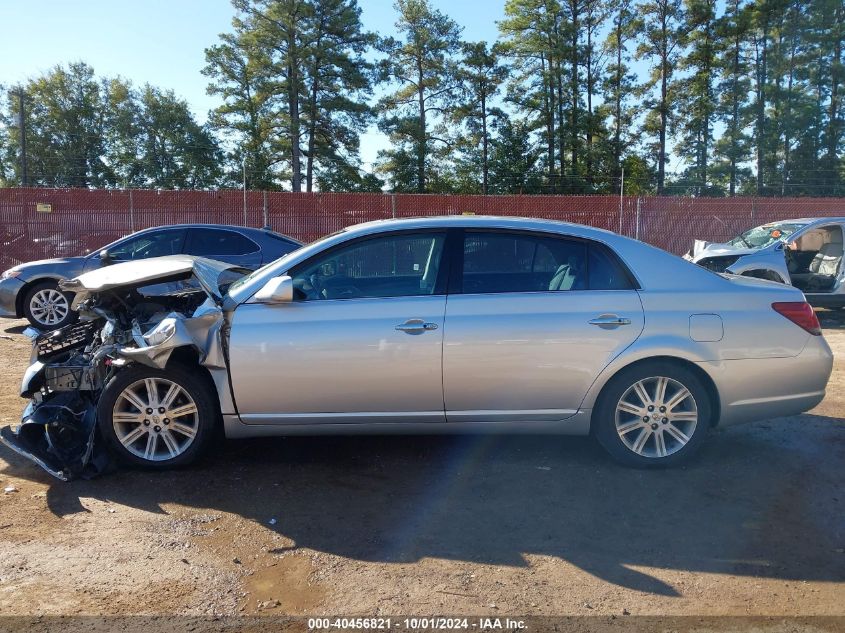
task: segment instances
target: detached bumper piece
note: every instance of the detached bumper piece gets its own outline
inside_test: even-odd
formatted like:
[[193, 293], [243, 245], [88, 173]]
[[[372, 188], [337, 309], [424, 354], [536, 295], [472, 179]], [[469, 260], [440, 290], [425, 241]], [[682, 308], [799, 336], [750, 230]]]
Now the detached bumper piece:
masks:
[[24, 412], [21, 424], [16, 430], [8, 426], [0, 429], [0, 441], [18, 454], [34, 462], [56, 478], [67, 481], [81, 477], [87, 479], [94, 477], [109, 469], [111, 465], [110, 457], [104, 451], [95, 449], [95, 437], [97, 433], [95, 405], [77, 392], [58, 392], [38, 403], [30, 403]]

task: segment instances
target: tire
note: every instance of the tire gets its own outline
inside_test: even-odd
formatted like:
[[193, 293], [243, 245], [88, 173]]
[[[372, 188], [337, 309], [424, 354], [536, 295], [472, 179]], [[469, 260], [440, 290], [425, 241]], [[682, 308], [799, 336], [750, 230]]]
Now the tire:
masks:
[[79, 314], [70, 309], [73, 297], [71, 293], [60, 293], [56, 281], [43, 281], [32, 286], [25, 295], [23, 302], [23, 309], [24, 315], [32, 326], [41, 331], [49, 331], [61, 328], [75, 321]]
[[[676, 466], [686, 462], [699, 448], [712, 425], [714, 410], [710, 395], [701, 380], [690, 370], [679, 364], [662, 361], [646, 361], [621, 371], [604, 387], [594, 412], [592, 432], [603, 448], [617, 461], [628, 466], [648, 468]], [[658, 395], [662, 384], [663, 396]]]
[[[117, 374], [106, 384], [98, 404], [98, 425], [101, 434], [111, 452], [123, 462], [155, 470], [161, 470], [191, 464], [201, 457], [214, 437], [219, 418], [219, 408], [210, 383], [200, 372], [182, 365], [171, 365], [164, 371], [135, 364]], [[148, 397], [151, 390], [155, 393], [153, 401]]]

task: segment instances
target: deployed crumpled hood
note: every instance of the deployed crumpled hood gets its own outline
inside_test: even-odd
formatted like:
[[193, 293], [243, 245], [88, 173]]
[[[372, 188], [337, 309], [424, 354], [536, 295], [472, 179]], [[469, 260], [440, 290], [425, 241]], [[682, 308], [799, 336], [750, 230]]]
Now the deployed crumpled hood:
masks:
[[76, 296], [74, 301], [75, 305], [90, 295], [123, 287], [136, 287], [195, 277], [203, 290], [219, 305], [223, 302], [219, 287], [220, 275], [225, 271], [247, 271], [237, 266], [196, 256], [174, 255], [113, 264], [81, 275], [73, 279], [60, 282], [60, 287], [64, 290], [74, 292]]
[[705, 257], [724, 256], [732, 255], [733, 256], [744, 256], [760, 252], [764, 249], [758, 248], [737, 247], [724, 243], [711, 243], [701, 240], [696, 240], [692, 252], [692, 259], [695, 261]]

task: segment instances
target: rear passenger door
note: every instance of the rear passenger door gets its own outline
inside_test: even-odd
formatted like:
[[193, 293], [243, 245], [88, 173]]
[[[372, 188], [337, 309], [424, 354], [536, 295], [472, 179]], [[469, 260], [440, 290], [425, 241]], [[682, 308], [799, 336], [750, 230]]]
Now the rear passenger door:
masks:
[[252, 269], [260, 268], [262, 261], [261, 249], [258, 244], [242, 234], [232, 230], [202, 227], [189, 229], [186, 247], [186, 254], [196, 255]]
[[614, 357], [636, 340], [644, 326], [643, 310], [632, 276], [608, 247], [592, 241], [550, 234], [516, 231], [465, 231], [458, 273], [451, 278], [444, 334], [444, 400], [448, 422], [544, 421], [564, 419], [575, 413], [595, 378]]

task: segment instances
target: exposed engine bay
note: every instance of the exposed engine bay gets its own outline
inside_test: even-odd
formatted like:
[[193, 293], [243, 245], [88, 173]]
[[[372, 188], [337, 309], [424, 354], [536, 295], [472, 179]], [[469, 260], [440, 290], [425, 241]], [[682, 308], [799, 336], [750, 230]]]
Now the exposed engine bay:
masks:
[[119, 264], [96, 270], [60, 284], [61, 290], [74, 293], [73, 307], [79, 314], [79, 321], [48, 333], [26, 330], [33, 341], [31, 363], [22, 380], [21, 396], [29, 399], [19, 426], [0, 428], [0, 440], [19, 454], [32, 460], [54, 476], [66, 481], [79, 477], [91, 478], [110, 468], [111, 459], [97, 436], [97, 403], [104, 388], [116, 373], [136, 362], [163, 370], [175, 349], [188, 348], [201, 365], [211, 368], [225, 368], [223, 332], [225, 321], [222, 305], [226, 287], [248, 271], [230, 265], [197, 257], [175, 256]]

